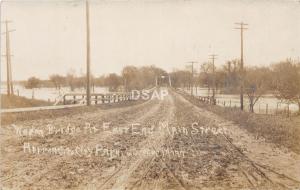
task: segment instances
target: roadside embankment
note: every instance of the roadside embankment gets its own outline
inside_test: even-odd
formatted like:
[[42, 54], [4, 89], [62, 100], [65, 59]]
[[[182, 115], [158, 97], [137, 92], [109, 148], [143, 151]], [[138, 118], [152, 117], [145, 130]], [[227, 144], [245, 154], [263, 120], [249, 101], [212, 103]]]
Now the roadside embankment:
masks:
[[207, 104], [200, 101], [189, 95], [183, 95], [185, 98], [195, 105], [208, 110], [226, 119], [234, 122], [240, 126], [244, 128], [249, 132], [253, 133], [257, 138], [263, 137], [267, 141], [276, 144], [276, 145], [285, 147], [297, 153], [300, 153], [300, 116], [293, 116], [289, 118], [285, 116], [281, 115], [267, 115], [251, 113], [242, 111], [238, 108], [229, 108]]

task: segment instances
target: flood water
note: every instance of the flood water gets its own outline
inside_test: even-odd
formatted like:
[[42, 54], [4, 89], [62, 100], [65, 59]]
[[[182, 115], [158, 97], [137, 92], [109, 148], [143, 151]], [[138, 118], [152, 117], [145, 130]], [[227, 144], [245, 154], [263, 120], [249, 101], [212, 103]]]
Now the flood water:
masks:
[[[276, 112], [283, 112], [288, 110], [292, 112], [294, 112], [298, 111], [298, 105], [294, 103], [290, 104], [281, 101], [275, 97], [271, 94], [266, 94], [259, 98], [257, 102], [254, 107], [254, 112], [257, 113], [261, 113], [272, 114]], [[240, 107], [240, 95], [238, 94], [221, 94], [217, 91], [215, 96], [217, 101], [217, 105], [228, 107]], [[209, 92], [208, 88], [198, 88], [194, 88], [193, 94], [199, 96], [212, 96], [212, 88]], [[249, 111], [249, 101], [247, 95], [244, 95], [244, 108]], [[185, 89], [186, 92], [190, 93], [192, 91], [190, 90]]]
[[[86, 92], [84, 88], [78, 88], [71, 92], [69, 87], [63, 87], [59, 90], [54, 88], [43, 88], [27, 89], [20, 85], [15, 85], [14, 90], [15, 94], [21, 96], [31, 99], [31, 98], [53, 102], [55, 102], [59, 99], [61, 99], [61, 96], [66, 93], [84, 93]], [[288, 104], [279, 100], [271, 94], [267, 94], [262, 96], [257, 102], [254, 107], [255, 113], [261, 113], [272, 114], [276, 112], [281, 112], [289, 110], [292, 112], [298, 111], [298, 107], [297, 104]], [[217, 92], [216, 95], [217, 104], [221, 106], [230, 107], [240, 107], [240, 94], [221, 94]], [[199, 96], [212, 96], [212, 90], [209, 91], [208, 88], [194, 88], [193, 94]], [[96, 87], [91, 90], [92, 93], [108, 93], [109, 91], [107, 87]], [[244, 104], [245, 110], [249, 110], [249, 102], [247, 97], [245, 94], [244, 99]], [[1, 94], [6, 94], [6, 90], [5, 86], [1, 86]], [[186, 92], [189, 93], [192, 91], [185, 89]]]
[[[21, 85], [15, 85], [14, 87], [14, 91], [15, 95], [17, 95], [25, 97], [30, 99], [34, 98], [35, 99], [48, 101], [52, 102], [56, 102], [59, 98], [60, 99], [63, 94], [70, 93], [84, 93], [87, 91], [83, 88], [77, 88], [73, 91], [71, 91], [69, 87], [62, 87], [61, 89], [49, 88], [41, 88], [27, 89]], [[104, 87], [96, 87], [91, 89], [91, 93], [109, 93], [108, 88]], [[6, 94], [6, 88], [5, 88], [1, 86], [1, 94]]]

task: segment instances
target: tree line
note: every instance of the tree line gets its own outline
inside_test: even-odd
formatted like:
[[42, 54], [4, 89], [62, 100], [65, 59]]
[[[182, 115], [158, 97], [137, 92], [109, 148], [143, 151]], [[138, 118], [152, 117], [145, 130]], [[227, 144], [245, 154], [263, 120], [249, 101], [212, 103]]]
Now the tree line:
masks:
[[[155, 85], [155, 81], [158, 76], [162, 76], [167, 74], [167, 72], [160, 68], [153, 66], [145, 66], [141, 67], [131, 66], [127, 66], [123, 68], [121, 74], [111, 73], [107, 75], [102, 75], [98, 77], [91, 76], [91, 83], [92, 87], [98, 86], [101, 87], [108, 87], [110, 91], [129, 91], [135, 89], [141, 89], [150, 87]], [[75, 72], [71, 71], [64, 75], [54, 74], [50, 75], [47, 80], [42, 80], [36, 77], [31, 77], [26, 81], [22, 83], [26, 88], [30, 88], [53, 87], [57, 89], [61, 89], [62, 87], [66, 87], [70, 88], [70, 91], [74, 91], [77, 88], [86, 88], [86, 76], [84, 75], [77, 76]]]
[[171, 73], [172, 83], [175, 88], [185, 88], [189, 89], [192, 87], [204, 87], [208, 88], [208, 92], [213, 89], [223, 94], [236, 94], [240, 92], [241, 83], [243, 83], [245, 95], [247, 96], [250, 106], [250, 111], [254, 112], [254, 106], [261, 96], [265, 94], [271, 94], [283, 102], [288, 103], [294, 103], [298, 104], [300, 113], [300, 62], [289, 59], [272, 64], [268, 67], [262, 66], [251, 66], [247, 67], [242, 70], [241, 69], [239, 60], [235, 60], [227, 61], [223, 66], [216, 68], [213, 74], [213, 65], [209, 62], [201, 63], [199, 71], [192, 74], [191, 69], [178, 70]]
[[[102, 75], [98, 77], [92, 76], [91, 81], [92, 87], [99, 86], [104, 87], [108, 87], [110, 91], [129, 91], [135, 89], [142, 89], [152, 87], [156, 85], [169, 85], [167, 78], [170, 76], [172, 87], [179, 88], [204, 87], [208, 88], [208, 91], [215, 90], [223, 94], [237, 94], [240, 90], [241, 83], [243, 83], [245, 94], [250, 102], [250, 111], [253, 111], [254, 106], [261, 96], [265, 94], [272, 94], [279, 99], [287, 103], [297, 103], [300, 111], [300, 62], [289, 59], [275, 63], [267, 67], [263, 66], [250, 66], [241, 70], [240, 61], [235, 59], [227, 62], [213, 71], [213, 64], [209, 62], [200, 63], [200, 70], [192, 73], [189, 67], [179, 70], [175, 70], [168, 73], [162, 69], [155, 66], [145, 66], [141, 67], [131, 66], [127, 66], [123, 68], [121, 74], [111, 73], [107, 75]], [[86, 88], [86, 76], [77, 76], [73, 70], [64, 76], [56, 74], [50, 75], [48, 80], [41, 80], [35, 77], [30, 77], [24, 84], [26, 88], [53, 87], [59, 89], [63, 87], [69, 87], [71, 92], [77, 88]]]

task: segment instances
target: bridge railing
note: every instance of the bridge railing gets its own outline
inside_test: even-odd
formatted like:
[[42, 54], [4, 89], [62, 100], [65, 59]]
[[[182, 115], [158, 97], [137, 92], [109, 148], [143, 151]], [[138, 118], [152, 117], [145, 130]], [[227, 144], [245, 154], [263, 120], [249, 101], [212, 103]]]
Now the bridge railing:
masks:
[[[216, 99], [211, 96], [198, 96], [194, 95], [191, 97], [195, 98], [204, 103], [206, 103], [214, 105], [216, 104]], [[185, 91], [181, 89], [177, 89], [177, 92], [185, 95], [191, 96], [191, 94], [190, 94]]]
[[[110, 93], [106, 94], [92, 93], [91, 96], [91, 103], [94, 104], [117, 103], [115, 102], [128, 101], [133, 100], [132, 95], [132, 93]], [[62, 100], [64, 105], [69, 104], [84, 104], [86, 100], [86, 94], [80, 93], [66, 93], [68, 94], [64, 94]]]
[[201, 101], [202, 102], [211, 104], [215, 104], [216, 100], [213, 99], [213, 97], [207, 96], [195, 96], [193, 97]]

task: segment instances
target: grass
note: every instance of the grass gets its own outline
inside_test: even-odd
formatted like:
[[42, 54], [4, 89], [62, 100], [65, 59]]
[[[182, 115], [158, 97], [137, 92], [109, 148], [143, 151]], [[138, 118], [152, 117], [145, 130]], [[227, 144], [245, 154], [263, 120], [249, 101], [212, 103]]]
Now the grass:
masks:
[[37, 120], [37, 119], [56, 118], [64, 116], [70, 116], [75, 114], [79, 114], [85, 112], [92, 112], [96, 111], [100, 109], [109, 109], [123, 107], [135, 105], [144, 102], [143, 100], [138, 100], [136, 101], [124, 101], [111, 104], [101, 104], [88, 107], [86, 106], [70, 108], [67, 108], [55, 110], [48, 110], [32, 111], [28, 112], [8, 113], [2, 113], [1, 116], [1, 125], [6, 125], [11, 124], [18, 121]]
[[261, 137], [265, 138], [267, 142], [275, 143], [276, 145], [285, 147], [294, 152], [300, 153], [300, 116], [296, 115], [289, 118], [283, 115], [268, 115], [251, 113], [242, 111], [238, 108], [228, 108], [214, 105], [210, 105], [202, 102], [192, 97], [187, 95], [186, 99], [198, 106], [214, 113], [228, 120], [232, 121], [237, 124], [241, 127], [245, 128], [248, 132], [252, 133], [257, 137]]
[[51, 103], [46, 101], [40, 100], [30, 99], [23, 97], [13, 95], [9, 96], [2, 94], [1, 95], [1, 107], [2, 109], [15, 108], [31, 107], [46, 106], [52, 105]]

